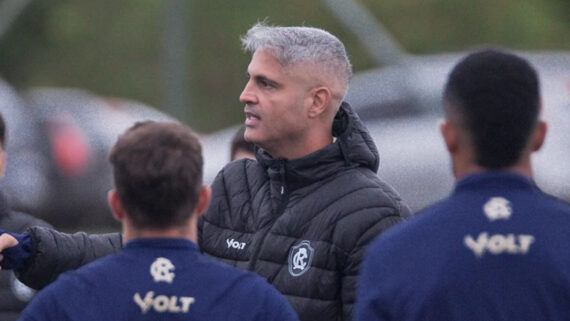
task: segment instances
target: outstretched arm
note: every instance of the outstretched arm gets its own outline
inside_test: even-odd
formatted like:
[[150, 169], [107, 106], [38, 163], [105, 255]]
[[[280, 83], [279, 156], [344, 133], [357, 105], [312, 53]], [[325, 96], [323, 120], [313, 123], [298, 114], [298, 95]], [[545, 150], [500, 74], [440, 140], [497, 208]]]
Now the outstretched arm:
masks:
[[33, 289], [40, 289], [56, 279], [59, 274], [69, 270], [75, 269], [96, 259], [118, 251], [122, 246], [122, 239], [119, 233], [89, 235], [83, 232], [72, 234], [62, 233], [52, 229], [39, 227], [32, 227], [23, 234], [11, 234], [18, 240], [17, 244], [8, 236], [4, 236], [0, 244], [0, 250], [3, 246], [7, 249], [2, 251], [4, 258], [1, 263], [4, 269], [14, 269], [20, 281]]

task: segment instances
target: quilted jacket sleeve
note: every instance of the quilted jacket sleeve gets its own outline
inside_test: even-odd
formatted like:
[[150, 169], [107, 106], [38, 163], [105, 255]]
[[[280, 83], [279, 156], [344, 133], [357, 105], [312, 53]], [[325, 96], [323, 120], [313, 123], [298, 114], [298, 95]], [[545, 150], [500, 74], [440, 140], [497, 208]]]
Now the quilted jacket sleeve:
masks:
[[90, 235], [86, 233], [82, 232], [71, 234], [62, 233], [49, 228], [37, 227], [32, 227], [27, 230], [33, 240], [34, 248], [30, 258], [30, 262], [25, 269], [16, 272], [20, 281], [32, 288], [36, 289], [40, 289], [56, 279], [59, 274], [69, 270], [75, 269], [96, 259], [118, 251], [122, 248], [122, 238], [120, 233], [102, 234], [96, 234]]
[[381, 219], [370, 225], [360, 233], [356, 243], [348, 253], [344, 266], [341, 289], [343, 320], [352, 320], [354, 306], [356, 293], [357, 281], [360, 265], [362, 261], [368, 245], [380, 234], [391, 227], [401, 222], [410, 215], [410, 211], [408, 207], [404, 205], [398, 209], [390, 208], [392, 209], [385, 208], [380, 210], [391, 212], [391, 215], [386, 215]]

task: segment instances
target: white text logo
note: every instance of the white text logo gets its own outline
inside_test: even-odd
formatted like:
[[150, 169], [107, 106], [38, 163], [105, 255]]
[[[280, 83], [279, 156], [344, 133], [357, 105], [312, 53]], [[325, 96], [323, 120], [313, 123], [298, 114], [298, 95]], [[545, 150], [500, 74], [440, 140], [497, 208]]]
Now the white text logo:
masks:
[[188, 313], [190, 305], [194, 303], [195, 299], [192, 297], [183, 297], [171, 296], [159, 295], [154, 297], [154, 291], [148, 291], [143, 300], [139, 293], [135, 293], [134, 298], [135, 303], [141, 308], [141, 312], [144, 314], [152, 308], [157, 312], [164, 313], [164, 312], [175, 313]]
[[226, 239], [227, 244], [228, 248], [232, 248], [242, 250], [246, 245], [246, 243], [244, 242], [239, 242], [233, 239]]
[[481, 257], [487, 251], [495, 255], [504, 253], [515, 254], [526, 254], [529, 250], [531, 245], [535, 240], [534, 236], [521, 234], [521, 235], [508, 234], [504, 235], [497, 234], [489, 237], [488, 233], [484, 232], [478, 236], [477, 241], [470, 235], [465, 236], [464, 243], [467, 247], [473, 251], [476, 256]]
[[159, 257], [151, 264], [150, 269], [150, 273], [153, 278], [155, 282], [159, 282], [164, 281], [162, 282], [172, 283], [175, 275], [172, 271], [176, 268], [168, 258]]

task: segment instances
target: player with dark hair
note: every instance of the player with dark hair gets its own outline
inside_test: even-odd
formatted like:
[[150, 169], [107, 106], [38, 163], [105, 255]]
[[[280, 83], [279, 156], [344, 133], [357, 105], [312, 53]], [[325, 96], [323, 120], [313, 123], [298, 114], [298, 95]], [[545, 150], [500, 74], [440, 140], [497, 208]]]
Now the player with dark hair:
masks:
[[241, 271], [200, 255], [197, 244], [197, 219], [206, 209], [210, 200], [210, 189], [202, 184], [202, 162], [201, 147], [196, 135], [182, 124], [145, 122], [133, 126], [121, 136], [111, 151], [110, 159], [113, 169], [115, 188], [108, 193], [109, 203], [115, 218], [122, 222], [124, 250], [62, 275], [57, 280], [41, 291], [24, 311], [21, 320], [265, 320], [297, 320], [295, 312], [282, 295], [262, 278], [250, 272]]
[[451, 73], [445, 89], [444, 96], [447, 119], [452, 121], [466, 133], [462, 136], [469, 135], [470, 144], [474, 151], [475, 163], [483, 168], [494, 169], [508, 168], [518, 162], [523, 154], [535, 127], [541, 129], [544, 125], [538, 121], [540, 106], [539, 84], [536, 72], [525, 62], [508, 55], [500, 55], [493, 50], [472, 55], [466, 62], [458, 65]]
[[531, 154], [540, 148], [545, 138], [546, 124], [539, 119], [540, 109], [539, 81], [536, 71], [525, 59], [506, 51], [487, 49], [470, 54], [456, 65], [449, 76], [444, 94], [445, 120], [441, 125], [441, 132], [454, 165], [453, 171], [457, 180], [453, 193], [446, 199], [419, 213], [413, 218], [376, 239], [365, 256], [357, 293], [356, 320], [384, 320], [566, 320], [570, 318], [570, 237], [570, 205], [541, 193], [532, 180]]

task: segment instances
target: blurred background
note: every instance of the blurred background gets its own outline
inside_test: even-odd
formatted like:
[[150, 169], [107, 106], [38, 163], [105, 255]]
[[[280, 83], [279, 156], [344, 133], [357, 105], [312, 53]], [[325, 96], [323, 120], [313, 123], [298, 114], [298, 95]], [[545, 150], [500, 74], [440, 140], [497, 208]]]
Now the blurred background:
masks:
[[229, 140], [243, 119], [243, 109], [238, 97], [246, 81], [245, 72], [250, 57], [241, 51], [239, 37], [256, 22], [266, 20], [269, 24], [316, 26], [332, 32], [344, 42], [354, 67], [355, 75], [347, 99], [366, 121], [380, 150], [381, 164], [379, 175], [395, 186], [416, 211], [441, 197], [452, 187], [450, 167], [437, 131], [437, 122], [440, 116], [440, 94], [447, 72], [465, 51], [484, 45], [495, 45], [514, 50], [528, 57], [540, 70], [546, 100], [551, 107], [545, 114], [553, 120], [556, 137], [538, 158], [537, 180], [547, 192], [570, 200], [569, 138], [570, 126], [570, 0], [319, 0], [290, 0], [284, 1], [246, 0], [170, 0], [76, 1], [0, 0], [0, 109], [8, 124], [8, 170], [2, 185], [12, 204], [64, 229], [89, 228], [117, 228], [106, 208], [104, 191], [112, 185], [106, 155], [116, 136], [137, 119], [178, 119], [203, 134], [207, 182], [229, 159]]

